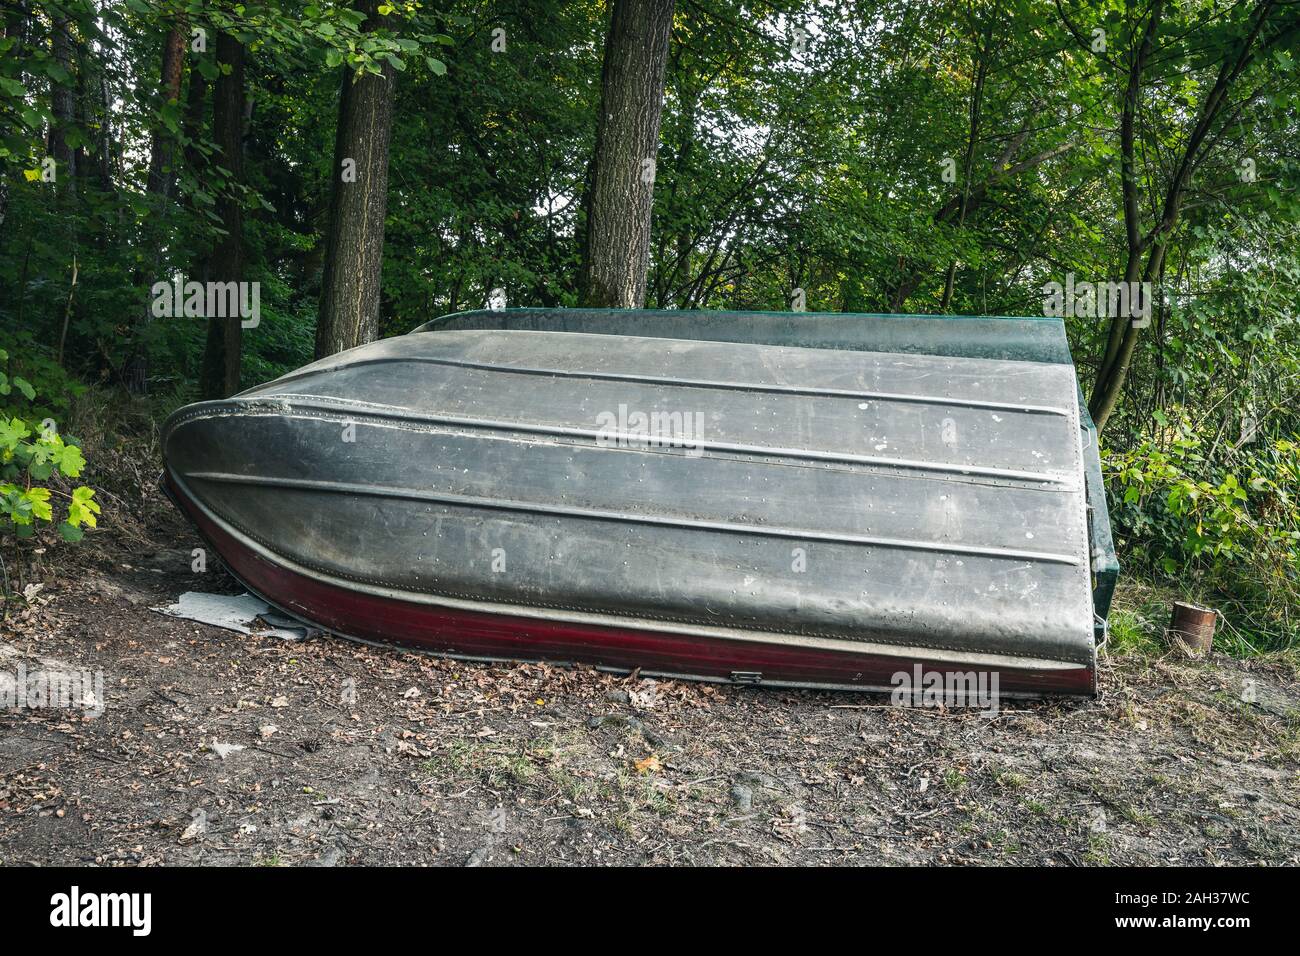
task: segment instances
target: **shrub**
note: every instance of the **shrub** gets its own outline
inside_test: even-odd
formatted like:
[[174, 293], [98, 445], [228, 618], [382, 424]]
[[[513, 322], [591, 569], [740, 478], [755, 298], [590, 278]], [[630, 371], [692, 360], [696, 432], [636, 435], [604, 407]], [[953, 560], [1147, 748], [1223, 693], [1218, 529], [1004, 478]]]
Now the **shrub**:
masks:
[[1185, 416], [1175, 422], [1159, 415], [1159, 434], [1122, 453], [1107, 451], [1104, 457], [1117, 536], [1126, 544], [1126, 562], [1171, 576], [1191, 574], [1236, 601], [1273, 609], [1288, 633], [1292, 630], [1295, 609], [1300, 606], [1300, 441], [1278, 437], [1235, 443], [1222, 435], [1200, 430]]
[[[77, 541], [84, 535], [83, 526], [95, 527], [100, 509], [92, 489], [83, 485], [64, 490], [65, 479], [80, 477], [86, 463], [76, 439], [61, 436], [52, 418], [46, 418], [37, 424], [29, 417], [5, 408], [0, 411], [0, 531], [13, 531], [18, 538], [31, 537], [40, 522], [56, 523], [63, 538], [68, 541]], [[0, 396], [8, 398], [16, 392], [30, 404], [38, 398], [35, 388], [24, 378], [0, 371]], [[8, 352], [0, 348], [0, 363], [9, 366]], [[56, 499], [60, 500], [56, 513]]]

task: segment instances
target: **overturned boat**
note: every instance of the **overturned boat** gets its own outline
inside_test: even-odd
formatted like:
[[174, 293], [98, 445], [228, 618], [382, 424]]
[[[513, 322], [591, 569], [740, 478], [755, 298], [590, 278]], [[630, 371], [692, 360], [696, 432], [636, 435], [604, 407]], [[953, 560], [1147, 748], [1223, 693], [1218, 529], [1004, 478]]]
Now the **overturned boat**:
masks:
[[340, 635], [474, 658], [580, 662], [616, 670], [747, 683], [886, 690], [915, 671], [995, 675], [1002, 694], [1088, 696], [1095, 692], [1097, 655], [1116, 575], [1094, 430], [1083, 406], [1060, 319], [524, 309], [457, 314], [324, 360], [231, 398], [182, 407], [164, 426], [165, 488], [242, 583], [282, 611]]

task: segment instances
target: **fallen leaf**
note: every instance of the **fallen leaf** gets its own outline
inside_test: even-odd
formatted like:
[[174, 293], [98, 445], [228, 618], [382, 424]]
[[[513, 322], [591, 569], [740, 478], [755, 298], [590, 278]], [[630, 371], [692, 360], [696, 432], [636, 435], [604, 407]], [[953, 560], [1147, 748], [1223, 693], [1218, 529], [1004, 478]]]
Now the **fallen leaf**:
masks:
[[220, 743], [214, 738], [210, 748], [223, 760], [231, 754], [246, 749], [244, 745], [225, 743]]
[[190, 842], [198, 838], [204, 831], [204, 824], [202, 819], [194, 819], [181, 835], [180, 840], [183, 843]]

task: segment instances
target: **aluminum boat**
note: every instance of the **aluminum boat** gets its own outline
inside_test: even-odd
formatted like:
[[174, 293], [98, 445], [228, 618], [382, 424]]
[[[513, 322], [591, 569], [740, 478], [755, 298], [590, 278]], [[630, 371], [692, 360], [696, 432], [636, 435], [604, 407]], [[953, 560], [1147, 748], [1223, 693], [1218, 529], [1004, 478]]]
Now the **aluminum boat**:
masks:
[[163, 427], [164, 487], [239, 580], [281, 611], [338, 635], [472, 658], [583, 663], [618, 671], [757, 684], [889, 690], [914, 673], [995, 675], [1001, 694], [1089, 696], [1096, 690], [1096, 662], [1116, 574], [1094, 430], [1082, 403], [1061, 320], [1041, 318], [518, 309], [461, 313], [331, 357], [228, 399], [184, 406]]

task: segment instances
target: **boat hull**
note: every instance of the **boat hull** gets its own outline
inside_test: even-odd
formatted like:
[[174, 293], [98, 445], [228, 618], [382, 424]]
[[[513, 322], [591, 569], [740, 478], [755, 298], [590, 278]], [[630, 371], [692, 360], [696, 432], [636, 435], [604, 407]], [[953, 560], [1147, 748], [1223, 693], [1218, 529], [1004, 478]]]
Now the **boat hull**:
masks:
[[974, 686], [993, 686], [1005, 697], [1092, 697], [1096, 688], [1095, 668], [1046, 662], [980, 664], [971, 660], [940, 659], [906, 651], [882, 654], [752, 639], [722, 638], [649, 629], [603, 626], [496, 612], [470, 611], [359, 591], [289, 568], [204, 509], [170, 472], [164, 472], [163, 489], [220, 556], [234, 577], [277, 609], [321, 629], [349, 639], [474, 660], [583, 664], [611, 672], [739, 684], [834, 690], [894, 691], [902, 673], [911, 682], [917, 673], [970, 675]]
[[971, 328], [975, 343], [963, 354], [950, 322], [839, 317], [842, 328], [790, 317], [724, 322], [710, 315], [527, 313], [492, 315], [357, 347], [230, 398], [187, 406], [170, 417], [162, 431], [166, 489], [245, 586], [287, 613], [343, 636], [472, 658], [569, 662], [616, 670], [755, 684], [889, 690], [919, 679], [1019, 695], [1092, 696], [1104, 603], [1096, 598], [1109, 545], [1094, 446], [1059, 323], [991, 319]]

